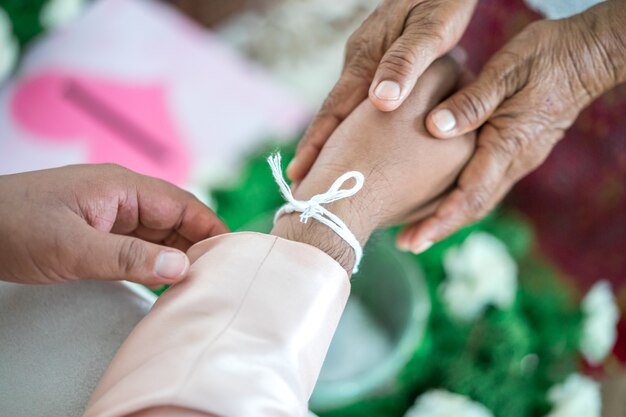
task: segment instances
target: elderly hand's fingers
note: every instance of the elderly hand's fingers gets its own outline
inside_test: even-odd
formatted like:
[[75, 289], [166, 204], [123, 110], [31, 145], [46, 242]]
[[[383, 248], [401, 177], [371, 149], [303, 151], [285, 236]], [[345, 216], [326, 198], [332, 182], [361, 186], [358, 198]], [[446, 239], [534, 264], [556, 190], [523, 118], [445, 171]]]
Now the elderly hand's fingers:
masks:
[[176, 283], [185, 277], [189, 269], [189, 258], [182, 251], [148, 242], [134, 237], [117, 235], [96, 230], [88, 227], [84, 227], [66, 250], [74, 252], [64, 258], [76, 260], [70, 271], [69, 277], [104, 280], [127, 280], [151, 286]]
[[477, 129], [488, 120], [504, 100], [516, 93], [523, 84], [526, 77], [526, 65], [516, 62], [517, 58], [504, 50], [493, 56], [475, 80], [451, 96], [433, 109], [426, 118], [426, 127], [433, 136], [440, 138], [452, 138]]
[[399, 247], [416, 252], [421, 252], [435, 242], [448, 236], [459, 228], [483, 217], [497, 204], [517, 181], [539, 166], [546, 158], [555, 144], [561, 139], [568, 124], [560, 124], [551, 119], [536, 96], [536, 89], [526, 87], [504, 102], [481, 129], [479, 134], [477, 151], [459, 178], [457, 187], [439, 206], [434, 216], [407, 228], [399, 237]]
[[404, 223], [416, 223], [421, 220], [429, 216], [434, 214], [441, 203], [448, 194], [442, 194], [418, 209], [413, 211], [405, 218]]
[[[449, 216], [449, 219], [445, 219], [439, 212], [449, 212], [463, 205], [462, 201], [463, 197], [458, 195], [452, 195], [460, 191], [457, 189], [450, 194], [449, 198], [441, 202], [439, 207], [434, 215], [408, 226], [399, 233], [397, 239], [397, 245], [399, 249], [412, 252], [416, 254], [424, 252], [435, 243], [444, 239], [452, 234], [459, 229], [470, 224], [478, 219], [474, 219], [461, 216]], [[492, 195], [490, 201], [485, 205], [492, 208], [496, 206], [501, 199], [508, 193], [514, 182], [509, 180], [505, 180], [498, 186], [496, 191]]]
[[404, 24], [403, 32], [385, 53], [379, 64], [369, 90], [369, 97], [375, 107], [382, 111], [392, 111], [398, 108], [410, 94], [419, 78], [432, 62], [447, 52], [458, 42], [470, 19], [475, 1], [459, 0], [441, 2], [423, 1], [411, 7]]
[[371, 75], [367, 75], [367, 63], [357, 58], [348, 61], [341, 77], [324, 102], [321, 108], [299, 143], [295, 156], [287, 168], [287, 176], [293, 181], [301, 181], [309, 171], [327, 140], [337, 127], [367, 96], [367, 88]]
[[511, 156], [500, 154], [497, 148], [489, 146], [481, 146], [479, 138], [479, 144], [475, 154], [461, 175], [456, 189], [446, 196], [432, 216], [406, 228], [398, 237], [398, 246], [402, 249], [418, 253], [423, 252], [435, 242], [442, 239], [463, 226], [483, 217], [494, 207], [510, 187], [511, 184], [506, 175], [512, 160]]

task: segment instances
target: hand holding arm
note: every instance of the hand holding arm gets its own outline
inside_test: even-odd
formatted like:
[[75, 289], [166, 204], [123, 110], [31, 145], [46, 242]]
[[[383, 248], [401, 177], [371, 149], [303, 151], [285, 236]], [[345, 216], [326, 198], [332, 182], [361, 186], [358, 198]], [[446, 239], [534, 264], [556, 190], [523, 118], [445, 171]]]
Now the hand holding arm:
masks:
[[461, 175], [457, 187], [438, 207], [436, 213], [405, 231], [400, 240], [406, 246], [416, 249], [442, 239], [460, 227], [486, 215], [517, 181], [540, 165], [583, 109], [601, 94], [626, 80], [626, 0], [608, 0], [579, 15], [556, 21], [541, 21], [531, 24], [500, 51], [488, 62], [476, 80], [436, 107], [427, 118], [427, 128], [436, 138], [450, 138], [480, 128], [476, 153]]
[[[327, 207], [340, 217], [363, 243], [376, 228], [417, 220], [434, 211], [442, 197], [446, 194], [473, 153], [475, 134], [468, 133], [453, 141], [441, 141], [434, 138], [427, 132], [424, 123], [427, 112], [442, 98], [448, 95], [456, 85], [461, 69], [451, 57], [444, 57], [433, 63], [419, 80], [403, 106], [394, 112], [386, 113], [379, 112], [369, 100], [364, 100], [332, 134], [306, 178], [296, 188], [294, 197], [305, 200], [316, 194], [324, 192], [337, 177], [348, 171], [355, 170], [365, 174], [365, 185], [361, 191], [348, 199], [340, 200]], [[344, 244], [346, 250], [338, 260], [348, 270], [353, 261], [351, 248]], [[316, 227], [311, 225], [298, 225], [297, 216], [292, 214], [292, 219], [283, 221], [298, 229]], [[338, 239], [329, 230], [326, 242]], [[401, 247], [408, 250], [412, 248], [399, 242]]]
[[368, 96], [374, 107], [382, 111], [396, 110], [410, 95], [425, 70], [438, 58], [444, 55], [456, 45], [468, 25], [477, 1], [473, 0], [385, 0], [363, 23], [348, 40], [346, 47], [344, 67], [339, 79], [320, 109], [300, 143], [295, 158], [286, 172], [291, 180], [300, 181], [305, 177], [332, 133]]

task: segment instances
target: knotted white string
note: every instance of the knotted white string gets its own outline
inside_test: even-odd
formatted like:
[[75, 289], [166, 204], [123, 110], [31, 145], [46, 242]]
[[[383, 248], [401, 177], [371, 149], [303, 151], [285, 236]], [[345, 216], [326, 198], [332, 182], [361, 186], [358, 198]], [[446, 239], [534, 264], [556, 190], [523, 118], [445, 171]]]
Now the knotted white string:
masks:
[[[322, 205], [355, 195], [363, 187], [364, 177], [362, 173], [355, 171], [348, 172], [340, 176], [325, 193], [316, 195], [307, 201], [296, 200], [282, 175], [281, 156], [278, 152], [268, 157], [268, 163], [271, 167], [272, 173], [283, 197], [288, 202], [277, 211], [274, 219], [275, 223], [282, 215], [300, 211], [300, 221], [305, 224], [311, 217], [330, 228], [353, 248], [355, 255], [355, 265], [352, 273], [357, 273], [363, 250], [358, 240], [342, 220]], [[350, 189], [341, 189], [345, 182], [354, 179], [355, 183]]]

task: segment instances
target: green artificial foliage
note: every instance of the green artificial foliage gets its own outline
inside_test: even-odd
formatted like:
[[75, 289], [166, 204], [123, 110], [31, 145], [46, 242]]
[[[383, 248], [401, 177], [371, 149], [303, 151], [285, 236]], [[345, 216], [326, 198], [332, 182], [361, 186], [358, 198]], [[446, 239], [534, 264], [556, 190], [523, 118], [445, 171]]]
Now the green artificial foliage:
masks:
[[[395, 391], [382, 393], [366, 400], [332, 411], [320, 413], [320, 417], [402, 417], [420, 393], [433, 388], [441, 388], [470, 397], [491, 409], [496, 417], [538, 417], [547, 414], [546, 393], [551, 386], [562, 381], [579, 366], [578, 344], [581, 315], [575, 296], [559, 278], [554, 268], [533, 252], [534, 237], [528, 222], [520, 215], [503, 206], [486, 218], [459, 231], [447, 239], [434, 245], [425, 253], [412, 257], [424, 271], [432, 304], [428, 331], [421, 345], [398, 377]], [[490, 308], [482, 317], [471, 323], [460, 322], [451, 317], [439, 298], [438, 289], [445, 276], [442, 260], [447, 250], [462, 243], [474, 231], [488, 232], [503, 241], [519, 267], [519, 288], [514, 306], [505, 312]], [[251, 156], [234, 186], [212, 192], [218, 213], [234, 231], [276, 208], [283, 203], [265, 159], [270, 152], [280, 149], [285, 161], [291, 160], [295, 149], [294, 144], [269, 146]]]
[[[543, 416], [548, 412], [546, 393], [551, 386], [562, 381], [578, 367], [578, 345], [581, 316], [575, 296], [558, 277], [553, 267], [532, 253], [533, 233], [528, 223], [519, 215], [502, 207], [486, 218], [458, 232], [417, 257], [425, 271], [431, 293], [433, 308], [431, 315], [431, 336], [434, 340], [431, 377], [425, 385], [416, 388], [416, 394], [431, 388], [441, 388], [470, 397], [491, 409], [496, 417], [526, 417]], [[462, 243], [471, 233], [478, 230], [488, 232], [502, 240], [519, 266], [519, 289], [514, 307], [504, 312], [491, 308], [483, 317], [472, 323], [462, 323], [449, 316], [437, 293], [439, 285], [445, 278], [442, 260], [447, 250]]]
[[295, 153], [295, 145], [291, 143], [287, 145], [266, 147], [253, 154], [243, 169], [239, 181], [235, 186], [224, 189], [213, 190], [212, 195], [217, 207], [217, 212], [227, 225], [233, 230], [240, 230], [244, 225], [248, 224], [260, 216], [275, 209], [284, 203], [274, 179], [266, 161], [267, 155], [276, 150], [280, 150], [284, 161], [289, 161]]
[[0, 5], [8, 14], [13, 27], [13, 32], [22, 50], [27, 44], [38, 36], [44, 31], [40, 19], [40, 15], [41, 11], [48, 0], [1, 0]]

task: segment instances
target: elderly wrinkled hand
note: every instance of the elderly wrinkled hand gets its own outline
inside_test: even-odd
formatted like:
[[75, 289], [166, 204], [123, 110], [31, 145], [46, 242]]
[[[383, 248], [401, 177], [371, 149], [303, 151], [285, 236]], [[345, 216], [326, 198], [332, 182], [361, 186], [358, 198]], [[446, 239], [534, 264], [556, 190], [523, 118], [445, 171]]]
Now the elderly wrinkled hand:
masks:
[[435, 108], [426, 119], [427, 128], [436, 138], [451, 138], [480, 128], [476, 153], [460, 177], [456, 188], [439, 206], [436, 213], [404, 231], [400, 238], [406, 246], [427, 248], [430, 243], [442, 239], [459, 228], [486, 215], [503, 197], [517, 181], [540, 165], [575, 120], [580, 112], [598, 96], [626, 80], [626, 0], [609, 0], [581, 14], [558, 21], [539, 21], [529, 26], [490, 59], [475, 81], [453, 95]]
[[293, 181], [301, 181], [313, 164], [331, 134], [369, 95], [373, 106], [382, 111], [395, 110], [407, 99], [425, 70], [438, 58], [444, 55], [454, 47], [466, 29], [477, 1], [473, 0], [385, 0], [349, 39], [346, 48], [344, 67], [340, 78], [328, 96], [300, 143], [295, 157], [286, 172]]
[[189, 260], [184, 252], [193, 244], [210, 236], [227, 232], [227, 228], [211, 210], [189, 193], [167, 182], [144, 176], [114, 165], [78, 165], [0, 177], [0, 279], [25, 283], [45, 284], [85, 279], [116, 280], [128, 280], [150, 285], [172, 284], [184, 278], [189, 268]]

